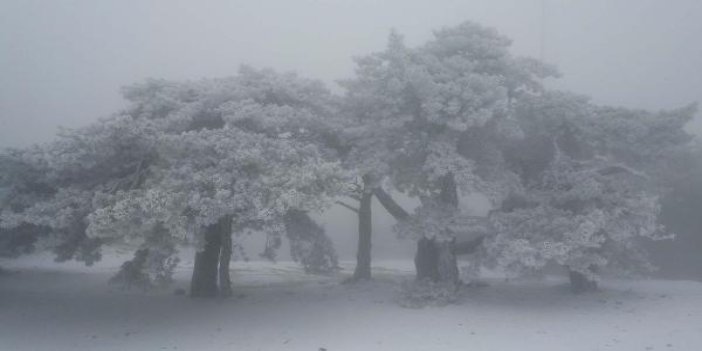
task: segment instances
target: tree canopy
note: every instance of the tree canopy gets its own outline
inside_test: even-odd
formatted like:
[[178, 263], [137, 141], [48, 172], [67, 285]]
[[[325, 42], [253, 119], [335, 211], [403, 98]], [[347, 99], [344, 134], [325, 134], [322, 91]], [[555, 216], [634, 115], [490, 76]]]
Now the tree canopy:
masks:
[[[392, 31], [385, 50], [357, 58], [355, 74], [342, 82], [343, 94], [333, 94], [320, 82], [291, 74], [242, 66], [237, 76], [181, 82], [149, 80], [123, 88], [127, 108], [84, 128], [62, 131], [54, 141], [23, 149], [5, 150], [0, 157], [0, 254], [19, 255], [37, 247], [55, 250], [58, 260], [77, 259], [89, 264], [100, 258], [100, 246], [125, 242], [139, 249], [131, 267], [150, 263], [161, 278], [179, 244], [195, 244], [200, 250], [193, 278], [227, 285], [232, 233], [255, 231], [270, 236], [264, 255], [271, 258], [283, 235], [293, 241], [293, 255], [310, 271], [331, 272], [338, 262], [330, 241], [306, 213], [324, 209], [340, 196], [358, 197], [359, 228], [363, 230], [365, 270], [370, 270], [370, 199], [375, 195], [398, 220], [397, 233], [418, 240], [417, 275], [457, 282], [456, 237], [472, 234], [473, 263], [518, 274], [537, 271], [556, 263], [592, 282], [604, 268], [647, 267], [640, 240], [668, 238], [668, 232], [659, 224], [660, 196], [670, 184], [665, 167], [689, 147], [692, 137], [683, 129], [696, 113], [696, 105], [657, 112], [596, 105], [580, 95], [546, 89], [543, 80], [560, 75], [552, 65], [510, 54], [510, 40], [491, 29], [469, 22], [435, 31], [433, 38], [418, 47], [405, 46], [402, 36]], [[492, 208], [488, 217], [476, 217], [460, 207], [460, 198], [479, 193], [490, 199]], [[383, 187], [417, 198], [420, 204], [412, 214], [395, 204]], [[355, 190], [348, 189], [353, 179], [361, 179]]]

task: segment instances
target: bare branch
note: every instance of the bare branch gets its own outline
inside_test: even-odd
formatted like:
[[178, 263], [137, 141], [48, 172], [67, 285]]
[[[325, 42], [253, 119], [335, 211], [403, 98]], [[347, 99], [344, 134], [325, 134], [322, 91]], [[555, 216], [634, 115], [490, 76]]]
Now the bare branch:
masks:
[[354, 194], [346, 194], [346, 196], [350, 198], [360, 202], [361, 200], [361, 196]]
[[131, 189], [132, 189], [136, 188], [141, 177], [141, 170], [144, 162], [143, 158], [142, 160], [140, 160], [138, 164], [135, 172], [133, 178], [130, 188]]
[[341, 201], [336, 201], [336, 203], [358, 214], [359, 213], [359, 209], [345, 203]]
[[393, 198], [380, 187], [376, 187], [373, 192], [376, 197], [384, 208], [397, 220], [400, 221], [407, 219], [409, 215]]

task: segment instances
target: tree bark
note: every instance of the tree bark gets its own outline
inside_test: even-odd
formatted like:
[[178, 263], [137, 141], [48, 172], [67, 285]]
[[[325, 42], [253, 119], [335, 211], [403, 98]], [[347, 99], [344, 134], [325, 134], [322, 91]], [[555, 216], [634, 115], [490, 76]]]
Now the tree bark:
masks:
[[[426, 238], [420, 238], [417, 242], [417, 248], [414, 260], [417, 279], [423, 279], [428, 278], [434, 280], [438, 277], [438, 268], [436, 264], [438, 254], [434, 245], [434, 241]], [[380, 187], [374, 188], [374, 194], [381, 204], [397, 221], [401, 221], [405, 220], [409, 217], [409, 213], [402, 208], [391, 196]]]
[[460, 255], [471, 254], [475, 252], [482, 243], [486, 237], [480, 236], [470, 241], [464, 242], [457, 242], [454, 246], [454, 255]]
[[230, 216], [226, 216], [220, 220], [218, 224], [220, 233], [221, 245], [219, 259], [219, 296], [224, 297], [228, 297], [232, 295], [232, 292], [230, 276], [230, 265], [232, 253], [232, 246], [231, 229], [232, 229]]
[[416, 278], [419, 280], [426, 279], [430, 279], [434, 281], [438, 280], [439, 274], [437, 262], [438, 262], [438, 252], [434, 240], [425, 238], [420, 238], [417, 243], [417, 249], [414, 260], [416, 272]]
[[[458, 277], [458, 269], [454, 251], [455, 241], [440, 243], [433, 239], [421, 238], [417, 242], [417, 250], [414, 259], [417, 279], [430, 279], [434, 281], [457, 281]], [[401, 221], [407, 219], [409, 215], [392, 197], [381, 188], [378, 187], [374, 189], [374, 194], [381, 204], [396, 220]], [[450, 179], [442, 179], [442, 189], [439, 195], [440, 201], [448, 203], [453, 206], [457, 206], [458, 202], [455, 184], [451, 175]]]
[[358, 238], [357, 261], [353, 277], [354, 280], [367, 280], [371, 279], [371, 249], [372, 227], [371, 204], [373, 193], [365, 189], [364, 189], [359, 206], [358, 217]]
[[[436, 261], [432, 264], [436, 266], [436, 275], [432, 278], [436, 281], [451, 283], [457, 283], [459, 280], [459, 273], [455, 251], [455, 238], [450, 240], [437, 242], [436, 240], [432, 240], [436, 253]], [[458, 208], [458, 195], [454, 175], [450, 173], [440, 178], [440, 186], [439, 201], [446, 205], [447, 207]], [[453, 233], [447, 233], [450, 235]]]
[[221, 237], [218, 224], [208, 225], [205, 231], [205, 244], [203, 249], [195, 254], [195, 259], [191, 281], [190, 294], [191, 297], [215, 297], [218, 293], [217, 279], [218, 275], [218, 267], [221, 244]]
[[455, 239], [448, 241], [436, 242], [437, 252], [437, 264], [438, 281], [455, 284], [459, 282], [459, 273], [456, 256], [454, 252]]
[[[596, 291], [598, 288], [597, 282], [588, 277], [587, 275], [581, 272], [575, 271], [569, 269], [569, 277], [571, 289], [574, 293], [578, 294], [583, 293]], [[595, 267], [590, 267], [590, 270], [595, 271]]]
[[443, 203], [456, 208], [458, 207], [458, 196], [457, 187], [453, 173], [449, 173], [441, 177], [440, 181], [440, 187], [439, 200]]
[[[417, 242], [417, 250], [414, 258], [417, 279], [430, 279], [434, 281], [458, 282], [458, 269], [456, 257], [457, 252], [455, 239], [444, 242], [438, 242], [434, 239], [420, 238]], [[409, 215], [393, 198], [380, 187], [374, 188], [374, 194], [381, 204], [396, 220], [401, 221], [407, 219]], [[440, 180], [441, 191], [438, 196], [439, 201], [452, 207], [458, 207], [458, 196], [456, 184], [453, 174], [448, 174]], [[478, 246], [483, 242], [483, 236], [461, 246], [461, 253], [470, 253], [476, 250]]]
[[202, 297], [209, 298], [219, 296], [224, 297], [231, 296], [232, 291], [229, 273], [230, 262], [232, 253], [231, 230], [231, 216], [224, 216], [218, 220], [218, 222], [210, 225], [205, 228], [205, 244], [203, 249], [196, 253], [191, 281], [190, 292], [190, 297]]
[[358, 216], [358, 236], [357, 259], [356, 265], [352, 279], [353, 281], [364, 280], [370, 280], [372, 277], [371, 267], [372, 229], [372, 215], [371, 206], [373, 194], [373, 180], [371, 175], [367, 174], [362, 177], [363, 181], [363, 187], [361, 196], [359, 201]]

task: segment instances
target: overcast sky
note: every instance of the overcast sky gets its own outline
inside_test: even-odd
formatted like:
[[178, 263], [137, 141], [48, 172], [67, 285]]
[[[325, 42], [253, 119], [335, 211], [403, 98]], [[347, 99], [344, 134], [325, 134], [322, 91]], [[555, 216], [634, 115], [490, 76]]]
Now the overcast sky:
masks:
[[0, 146], [22, 146], [51, 139], [58, 126], [78, 127], [119, 110], [122, 105], [119, 87], [149, 77], [172, 79], [192, 79], [232, 75], [242, 63], [282, 70], [294, 70], [305, 76], [322, 79], [329, 83], [352, 74], [352, 57], [382, 49], [390, 29], [394, 28], [404, 34], [409, 45], [418, 44], [430, 38], [433, 29], [470, 20], [494, 27], [514, 40], [514, 53], [542, 58], [559, 66], [564, 76], [555, 86], [592, 96], [596, 102], [652, 109], [670, 108], [702, 99], [702, 1], [696, 0], [430, 0], [251, 0], [208, 1], [144, 0], [0, 0]]

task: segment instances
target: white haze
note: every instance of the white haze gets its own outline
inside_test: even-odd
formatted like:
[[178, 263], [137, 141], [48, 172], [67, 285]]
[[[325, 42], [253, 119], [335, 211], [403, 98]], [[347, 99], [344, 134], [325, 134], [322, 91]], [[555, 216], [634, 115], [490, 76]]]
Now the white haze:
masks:
[[[60, 126], [79, 128], [118, 111], [124, 106], [119, 87], [150, 78], [184, 80], [235, 75], [241, 64], [298, 72], [301, 76], [321, 79], [337, 92], [341, 91], [334, 81], [353, 76], [353, 58], [383, 49], [392, 28], [403, 34], [410, 47], [427, 41], [436, 29], [470, 20], [496, 29], [513, 40], [513, 53], [542, 59], [558, 66], [564, 77], [545, 84], [590, 96], [598, 103], [656, 110], [683, 106], [702, 98], [702, 0], [162, 0], [0, 0], [0, 149], [50, 141]], [[340, 261], [340, 272], [332, 275], [306, 275], [283, 246], [277, 264], [258, 258], [267, 238], [260, 234], [234, 238], [254, 260], [233, 262], [234, 297], [226, 300], [185, 299], [194, 265], [194, 247], [182, 249], [173, 284], [166, 289], [148, 291], [122, 290], [106, 283], [134, 253], [131, 247], [105, 247], [103, 259], [89, 267], [74, 261], [57, 265], [53, 254], [42, 252], [13, 259], [0, 257], [0, 350], [217, 350], [289, 350], [293, 351], [394, 350], [702, 350], [702, 282], [652, 279], [626, 280], [605, 276], [597, 293], [578, 295], [567, 294], [568, 277], [560, 267], [522, 279], [487, 270], [478, 277], [466, 261], [461, 262], [462, 275], [470, 277], [470, 285], [460, 289], [459, 304], [420, 309], [400, 308], [404, 295], [421, 294], [413, 286], [415, 240], [399, 240], [392, 227], [398, 222], [372, 199], [373, 281], [356, 284], [339, 284], [353, 272], [359, 238], [359, 217], [339, 205], [315, 216], [333, 242]], [[698, 237], [689, 235], [659, 251], [658, 258], [686, 279], [699, 279], [702, 266]], [[461, 197], [461, 210], [485, 216], [490, 202], [479, 194]], [[394, 197], [409, 211], [419, 202], [397, 192]], [[702, 135], [700, 114], [689, 129]], [[441, 300], [441, 286], [428, 299]], [[141, 160], [131, 185], [140, 180]]]
[[[424, 42], [434, 29], [470, 20], [494, 27], [513, 40], [515, 53], [542, 58], [559, 66], [564, 76], [552, 85], [592, 96], [596, 102], [652, 109], [671, 108], [702, 99], [702, 42], [698, 37], [702, 32], [702, 2], [695, 0], [508, 0], [486, 1], [450, 0], [423, 1], [413, 0], [331, 0], [187, 1], [1, 0], [0, 5], [0, 147], [24, 146], [50, 139], [59, 126], [78, 127], [119, 110], [123, 104], [118, 87], [149, 77], [180, 80], [233, 75], [241, 63], [297, 71], [302, 75], [324, 80], [333, 86], [335, 80], [350, 76], [354, 67], [351, 57], [382, 49], [391, 27], [403, 33], [409, 45]], [[691, 129], [702, 130], [702, 124], [696, 120]]]

